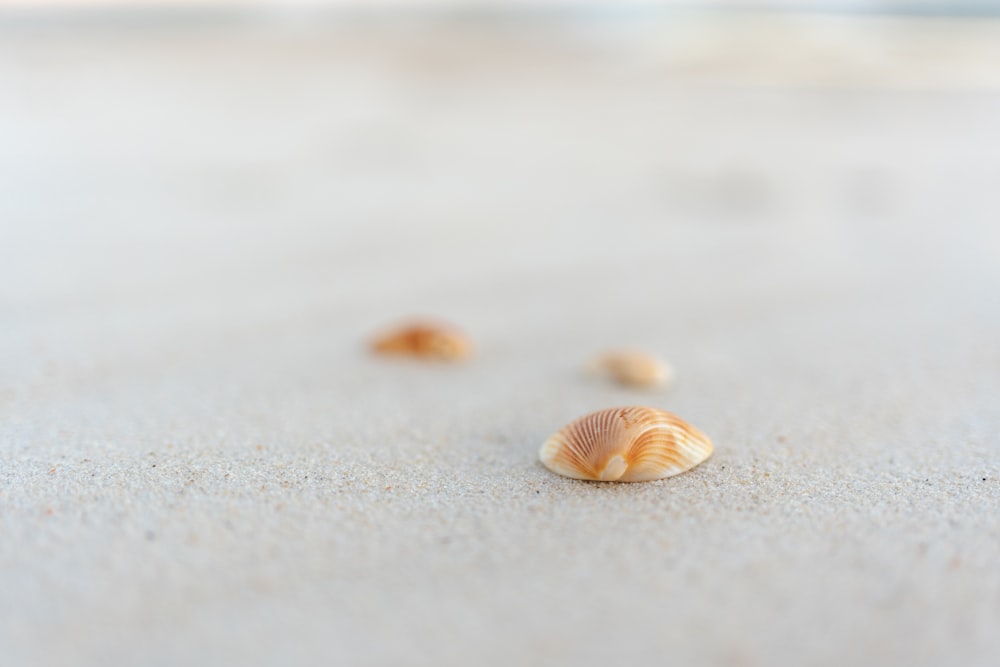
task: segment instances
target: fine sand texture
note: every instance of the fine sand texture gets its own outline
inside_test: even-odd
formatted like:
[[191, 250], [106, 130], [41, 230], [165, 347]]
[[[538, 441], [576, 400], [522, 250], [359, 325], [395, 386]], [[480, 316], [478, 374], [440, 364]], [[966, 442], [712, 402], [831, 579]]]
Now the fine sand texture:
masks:
[[[31, 13], [0, 17], [0, 661], [4, 667], [176, 665], [701, 665], [734, 667], [996, 665], [1000, 649], [1000, 201], [1000, 29], [995, 22], [802, 16], [792, 19], [540, 13], [520, 15], [87, 15], [65, 20]], [[538, 446], [557, 428], [591, 410], [638, 403], [674, 411], [713, 438], [715, 455], [685, 475], [643, 484], [587, 483], [555, 476], [537, 461]], [[468, 363], [439, 364], [373, 357], [365, 346], [372, 333], [411, 314], [441, 317], [468, 330], [478, 346]], [[673, 389], [646, 392], [615, 386], [582, 371], [593, 354], [624, 345], [664, 356], [677, 371]]]

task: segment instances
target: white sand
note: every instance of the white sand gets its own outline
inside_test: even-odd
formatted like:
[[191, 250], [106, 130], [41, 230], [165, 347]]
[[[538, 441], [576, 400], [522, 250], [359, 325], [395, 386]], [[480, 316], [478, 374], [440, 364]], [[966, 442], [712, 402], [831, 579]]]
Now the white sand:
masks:
[[[1000, 648], [1000, 91], [975, 44], [1000, 44], [995, 24], [953, 29], [945, 70], [921, 66], [921, 27], [871, 34], [848, 59], [801, 59], [802, 69], [732, 69], [761, 51], [698, 62], [668, 49], [674, 25], [514, 23], [494, 29], [473, 22], [264, 28], [227, 25], [2, 27], [0, 66], [0, 665], [418, 665], [607, 664], [734, 665], [995, 665]], [[537, 447], [552, 430], [592, 409], [638, 402], [674, 410], [714, 437], [717, 454], [691, 473], [652, 484], [602, 485], [557, 478], [536, 462]], [[413, 312], [444, 316], [470, 329], [480, 346], [473, 364], [442, 367], [374, 360], [362, 348], [369, 332]], [[624, 343], [669, 357], [679, 374], [675, 390], [656, 395], [622, 390], [582, 376], [579, 368], [594, 350]]]

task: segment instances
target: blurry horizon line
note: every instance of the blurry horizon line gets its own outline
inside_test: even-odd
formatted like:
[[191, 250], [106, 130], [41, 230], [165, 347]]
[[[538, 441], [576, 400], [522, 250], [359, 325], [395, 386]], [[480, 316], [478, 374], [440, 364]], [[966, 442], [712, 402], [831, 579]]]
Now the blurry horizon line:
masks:
[[809, 16], [893, 18], [990, 19], [1000, 18], [1000, 0], [950, 2], [937, 0], [898, 2], [866, 2], [857, 0], [813, 2], [789, 0], [776, 2], [734, 1], [680, 2], [631, 0], [626, 2], [555, 0], [516, 0], [505, 2], [494, 0], [403, 0], [378, 0], [363, 2], [356, 0], [294, 0], [290, 2], [263, 0], [186, 0], [167, 2], [159, 0], [0, 0], [0, 25], [103, 24], [172, 24], [287, 19], [406, 20], [482, 21], [529, 20], [638, 20], [690, 15]]

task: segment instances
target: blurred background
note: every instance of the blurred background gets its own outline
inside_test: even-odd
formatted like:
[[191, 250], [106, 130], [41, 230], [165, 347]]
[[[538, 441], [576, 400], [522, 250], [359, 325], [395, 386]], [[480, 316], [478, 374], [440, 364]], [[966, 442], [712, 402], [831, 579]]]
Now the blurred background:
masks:
[[[443, 664], [566, 657], [544, 637], [605, 637], [575, 665], [628, 643], [634, 659], [662, 652], [658, 638], [688, 664], [821, 664], [832, 654], [859, 664], [987, 664], [996, 646], [996, 483], [995, 430], [1000, 369], [1000, 4], [986, 1], [672, 2], [114, 2], [0, 0], [0, 436], [2, 612], [14, 664], [141, 663], [314, 660], [341, 652], [359, 664], [401, 664], [415, 645]], [[679, 369], [678, 391], [661, 400], [722, 442], [711, 473], [720, 509], [698, 528], [671, 514], [690, 549], [656, 577], [596, 587], [596, 597], [622, 624], [603, 631], [581, 611], [575, 628], [556, 620], [579, 583], [629, 553], [645, 563], [670, 549], [637, 532], [591, 552], [572, 531], [560, 542], [520, 536], [563, 534], [516, 509], [557, 485], [534, 462], [536, 444], [557, 426], [589, 409], [650, 399], [577, 382], [577, 368], [595, 349], [634, 344], [666, 356]], [[362, 351], [370, 333], [402, 316], [444, 316], [471, 331], [482, 359], [464, 373], [374, 366]], [[993, 491], [914, 488], [941, 466]], [[454, 621], [471, 649], [448, 654], [425, 619]], [[643, 616], [631, 605], [647, 585], [682, 605]], [[773, 523], [748, 521], [743, 512], [781, 494]], [[671, 487], [675, 504], [703, 492], [697, 474]], [[717, 623], [730, 629], [707, 653], [702, 633]], [[759, 494], [758, 465], [784, 484]], [[385, 487], [404, 498], [402, 511], [374, 496]], [[627, 642], [628, 631], [646, 624], [651, 644]], [[692, 574], [710, 562], [727, 587]], [[870, 513], [887, 506], [899, 512], [881, 523]], [[404, 559], [416, 544], [433, 562]], [[579, 558], [555, 571], [569, 544]], [[597, 517], [610, 508], [579, 499]]]
[[[266, 3], [8, 2], [0, 10], [0, 223], [3, 233], [0, 297], [14, 318], [5, 335], [24, 342], [27, 330], [101, 338], [120, 356], [180, 345], [195, 322], [202, 342], [262, 326], [349, 311], [361, 327], [385, 319], [383, 296], [404, 299], [408, 309], [545, 325], [603, 298], [615, 319], [621, 290], [649, 290], [696, 303], [710, 294], [737, 309], [755, 295], [787, 295], [812, 289], [855, 293], [874, 274], [927, 282], [976, 280], [975, 271], [996, 259], [997, 128], [1000, 46], [996, 4], [915, 2], [745, 3]], [[69, 338], [51, 354], [72, 354]]]
[[264, 329], [292, 340], [311, 332], [347, 343], [378, 324], [409, 312], [453, 316], [485, 330], [516, 321], [523, 336], [563, 336], [559, 321], [587, 319], [593, 341], [617, 342], [621, 319], [667, 317], [638, 308], [652, 292], [690, 319], [772, 308], [823, 296], [884, 309], [886, 303], [947, 290], [943, 304], [972, 297], [965, 286], [987, 282], [997, 255], [999, 25], [990, 3], [739, 3], [733, 4], [617, 3], [105, 3], [79, 2], [6, 2], [0, 11], [0, 222], [3, 232], [0, 296], [7, 312], [8, 367], [32, 375], [46, 367], [24, 345], [46, 345], [48, 364], [102, 374], [166, 352], [211, 357], [237, 339], [261, 342]]

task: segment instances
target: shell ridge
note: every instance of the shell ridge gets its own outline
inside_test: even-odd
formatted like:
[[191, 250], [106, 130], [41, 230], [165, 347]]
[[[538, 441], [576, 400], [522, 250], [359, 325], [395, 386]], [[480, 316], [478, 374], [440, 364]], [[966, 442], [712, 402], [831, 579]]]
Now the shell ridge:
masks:
[[568, 424], [547, 440], [540, 453], [543, 462], [550, 470], [577, 479], [632, 482], [659, 479], [686, 471], [708, 458], [712, 452], [712, 443], [703, 433], [675, 415], [656, 408], [634, 406], [607, 409], [588, 414]]

